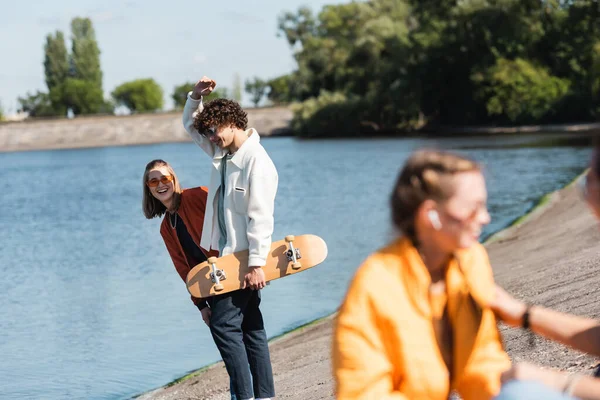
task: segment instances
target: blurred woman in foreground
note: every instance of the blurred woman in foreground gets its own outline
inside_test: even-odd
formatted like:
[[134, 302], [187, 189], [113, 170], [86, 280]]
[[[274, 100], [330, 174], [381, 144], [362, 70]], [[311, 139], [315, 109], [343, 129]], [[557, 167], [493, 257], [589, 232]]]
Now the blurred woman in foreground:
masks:
[[[498, 317], [509, 325], [528, 329], [549, 339], [556, 341], [583, 352], [600, 356], [600, 322], [590, 319], [558, 312], [539, 306], [528, 306], [523, 302], [514, 298], [498, 286], [495, 298], [491, 304]], [[502, 376], [506, 384], [498, 400], [527, 399], [600, 399], [600, 379], [592, 377], [552, 370], [543, 370], [530, 364], [522, 363], [514, 366]], [[600, 144], [596, 144], [589, 169], [581, 181], [582, 195], [596, 218], [600, 218]]]
[[494, 314], [488, 305], [494, 293], [494, 282], [486, 250], [478, 241], [483, 227], [491, 221], [486, 205], [487, 193], [484, 178], [479, 164], [458, 155], [436, 151], [421, 151], [412, 155], [402, 169], [391, 197], [392, 223], [403, 235], [370, 256], [357, 271], [336, 319], [333, 348], [333, 366], [337, 399], [367, 399], [390, 400], [413, 399], [446, 400], [453, 389], [464, 399], [491, 399], [500, 392], [500, 374], [510, 368], [510, 361], [502, 346]]

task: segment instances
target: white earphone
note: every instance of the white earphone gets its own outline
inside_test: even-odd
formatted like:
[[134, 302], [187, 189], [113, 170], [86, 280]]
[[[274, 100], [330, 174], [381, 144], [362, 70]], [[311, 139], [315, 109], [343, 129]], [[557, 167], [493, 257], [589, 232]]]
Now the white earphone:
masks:
[[439, 231], [442, 227], [442, 226], [441, 222], [439, 218], [439, 214], [434, 210], [429, 210], [428, 213], [428, 217], [434, 229]]

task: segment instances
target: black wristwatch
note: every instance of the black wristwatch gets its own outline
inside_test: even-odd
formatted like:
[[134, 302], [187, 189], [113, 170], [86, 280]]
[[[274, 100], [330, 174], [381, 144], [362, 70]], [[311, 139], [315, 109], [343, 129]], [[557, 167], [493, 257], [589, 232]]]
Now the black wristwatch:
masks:
[[528, 304], [522, 318], [522, 328], [525, 329], [529, 329], [530, 327], [530, 312], [531, 306], [529, 305]]

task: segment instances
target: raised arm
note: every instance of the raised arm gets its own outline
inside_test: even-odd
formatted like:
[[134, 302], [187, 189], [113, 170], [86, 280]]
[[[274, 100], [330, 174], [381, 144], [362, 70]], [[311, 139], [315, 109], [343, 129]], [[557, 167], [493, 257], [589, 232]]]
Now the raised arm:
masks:
[[188, 93], [187, 99], [185, 104], [182, 118], [184, 127], [193, 140], [197, 144], [212, 158], [215, 152], [215, 146], [211, 143], [209, 139], [200, 134], [194, 127], [194, 118], [196, 114], [202, 112], [203, 108], [202, 100], [203, 96], [210, 94], [216, 85], [215, 81], [206, 77], [204, 77], [197, 82], [192, 91]]

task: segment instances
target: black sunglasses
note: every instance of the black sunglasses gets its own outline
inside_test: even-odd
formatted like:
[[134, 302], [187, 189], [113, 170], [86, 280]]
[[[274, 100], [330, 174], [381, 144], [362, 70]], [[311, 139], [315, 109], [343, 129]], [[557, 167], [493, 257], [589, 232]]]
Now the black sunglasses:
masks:
[[202, 136], [206, 137], [210, 137], [214, 136], [217, 132], [216, 128], [212, 127], [210, 128], [208, 128], [207, 131], [201, 133]]

